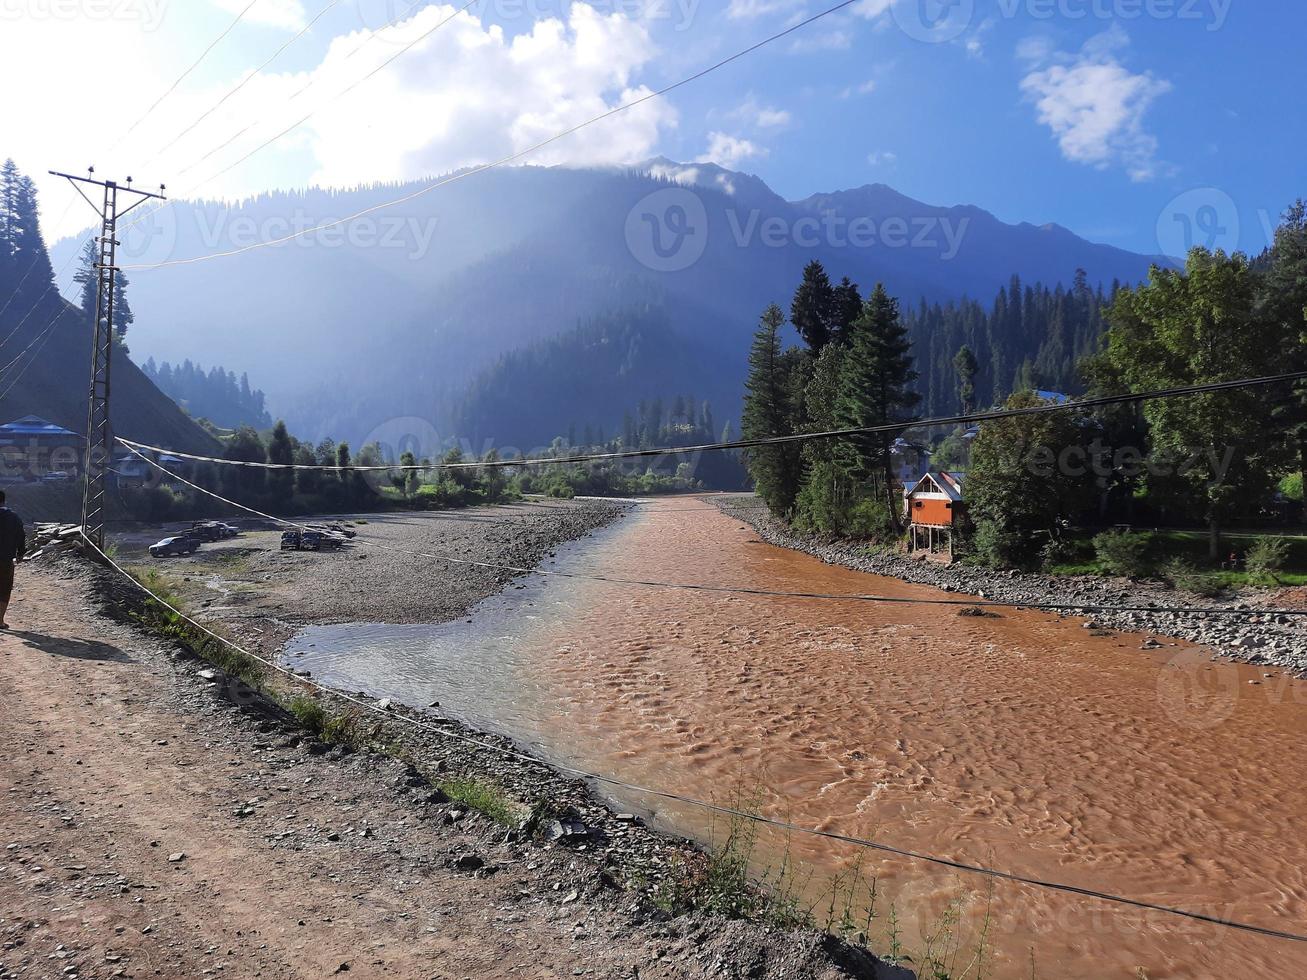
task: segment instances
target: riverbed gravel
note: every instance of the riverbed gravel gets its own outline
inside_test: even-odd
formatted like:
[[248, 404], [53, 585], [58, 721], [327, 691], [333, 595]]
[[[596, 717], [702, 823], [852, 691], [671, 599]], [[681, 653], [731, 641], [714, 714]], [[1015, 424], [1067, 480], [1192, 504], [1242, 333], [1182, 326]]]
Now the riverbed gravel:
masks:
[[[1086, 626], [1169, 637], [1211, 647], [1224, 657], [1252, 664], [1276, 666], [1307, 675], [1307, 618], [1282, 615], [1269, 610], [1304, 608], [1302, 590], [1241, 590], [1212, 600], [1169, 588], [1159, 582], [1085, 576], [1067, 577], [994, 570], [958, 563], [948, 564], [842, 540], [825, 540], [795, 531], [758, 504], [757, 498], [727, 497], [714, 500], [724, 512], [750, 525], [765, 542], [809, 554], [825, 562], [995, 602], [1057, 604], [1060, 612], [1085, 619]], [[1156, 607], [1157, 611], [1081, 613], [1077, 607], [1120, 605]], [[1244, 615], [1179, 611], [1192, 608], [1240, 610]]]

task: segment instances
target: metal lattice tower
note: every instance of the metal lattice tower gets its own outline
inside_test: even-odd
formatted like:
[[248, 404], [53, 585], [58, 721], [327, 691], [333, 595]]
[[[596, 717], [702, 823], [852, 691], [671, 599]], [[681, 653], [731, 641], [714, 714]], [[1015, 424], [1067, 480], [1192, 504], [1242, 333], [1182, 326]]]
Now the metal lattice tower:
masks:
[[[96, 285], [96, 309], [93, 323], [84, 468], [84, 486], [82, 516], [82, 532], [98, 548], [103, 548], [108, 468], [112, 457], [113, 439], [110, 414], [111, 368], [115, 336], [114, 305], [117, 288], [116, 252], [121, 243], [116, 239], [117, 221], [138, 205], [151, 198], [163, 200], [163, 195], [134, 190], [129, 177], [125, 187], [114, 181], [102, 181], [50, 171], [55, 175], [67, 178], [88, 203], [100, 213], [102, 234], [97, 238]], [[83, 192], [80, 183], [102, 188], [102, 203], [99, 207]], [[118, 210], [119, 192], [135, 196], [134, 202], [122, 212]]]

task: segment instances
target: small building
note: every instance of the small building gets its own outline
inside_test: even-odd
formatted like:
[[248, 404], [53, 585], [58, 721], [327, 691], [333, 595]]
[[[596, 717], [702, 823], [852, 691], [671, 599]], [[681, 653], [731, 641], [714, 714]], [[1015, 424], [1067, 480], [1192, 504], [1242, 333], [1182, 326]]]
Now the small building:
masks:
[[930, 451], [927, 447], [898, 437], [890, 446], [891, 460], [895, 476], [900, 486], [906, 488], [914, 485], [929, 468]]
[[74, 474], [81, 468], [82, 440], [78, 434], [40, 417], [29, 415], [0, 426], [0, 469], [6, 482], [38, 479], [52, 473]]
[[925, 473], [911, 488], [904, 490], [905, 516], [909, 523], [909, 553], [946, 554], [951, 561], [954, 555], [955, 537], [965, 510], [961, 476], [953, 473], [939, 471]]
[[[140, 487], [148, 485], [173, 484], [177, 482], [134, 452], [119, 450], [113, 456], [109, 469], [111, 476], [119, 487]], [[160, 466], [174, 473], [181, 473], [188, 467], [185, 459], [166, 453], [151, 452], [146, 454], [158, 462]]]

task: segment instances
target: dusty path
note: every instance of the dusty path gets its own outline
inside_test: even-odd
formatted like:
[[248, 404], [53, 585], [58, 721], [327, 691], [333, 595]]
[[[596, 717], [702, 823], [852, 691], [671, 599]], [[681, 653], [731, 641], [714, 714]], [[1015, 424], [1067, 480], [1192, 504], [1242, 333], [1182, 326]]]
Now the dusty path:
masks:
[[[163, 644], [98, 615], [79, 578], [23, 567], [9, 619], [13, 631], [0, 636], [0, 743], [0, 977], [382, 977], [425, 978], [556, 977], [841, 976], [813, 936], [775, 935], [761, 941], [731, 924], [706, 935], [703, 924], [651, 921], [629, 894], [606, 890], [593, 863], [567, 850], [519, 850], [481, 818], [454, 816], [408, 794], [399, 764], [375, 755], [317, 756], [280, 726], [239, 711], [195, 678], [196, 665], [176, 660]], [[487, 863], [476, 875], [457, 870], [457, 859], [473, 852]]]

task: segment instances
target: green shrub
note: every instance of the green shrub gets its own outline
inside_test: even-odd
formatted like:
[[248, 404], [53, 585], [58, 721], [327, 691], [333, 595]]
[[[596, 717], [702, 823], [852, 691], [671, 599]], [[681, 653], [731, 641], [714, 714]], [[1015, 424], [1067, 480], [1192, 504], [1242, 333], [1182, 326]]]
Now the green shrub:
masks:
[[1148, 570], [1148, 554], [1151, 544], [1151, 536], [1122, 531], [1110, 531], [1097, 534], [1093, 540], [1096, 555], [1103, 568], [1110, 573], [1131, 578], [1141, 578]]
[[1173, 587], [1200, 596], [1210, 598], [1216, 596], [1222, 591], [1224, 584], [1220, 576], [1214, 573], [1202, 570], [1184, 558], [1175, 557], [1168, 560], [1162, 567], [1162, 575]]
[[1246, 555], [1246, 569], [1253, 580], [1274, 582], [1289, 560], [1290, 543], [1283, 537], [1261, 537], [1250, 547]]
[[1047, 571], [1055, 566], [1075, 563], [1080, 558], [1080, 547], [1078, 542], [1068, 538], [1054, 537], [1049, 540], [1041, 550], [1041, 565]]
[[1030, 563], [1030, 552], [1028, 536], [1019, 533], [995, 521], [983, 520], [978, 522], [974, 538], [974, 548], [976, 553], [984, 563], [996, 568], [1023, 567]]
[[1284, 478], [1280, 485], [1280, 489], [1288, 498], [1299, 501], [1304, 501], [1304, 494], [1303, 473], [1295, 473]]
[[286, 705], [287, 709], [303, 727], [315, 736], [320, 736], [327, 722], [327, 712], [316, 698], [304, 695], [295, 695]]

